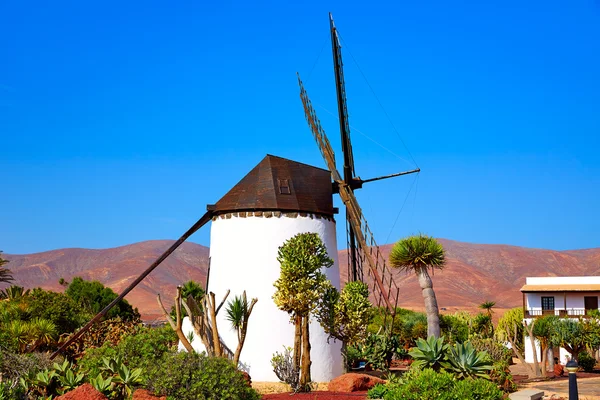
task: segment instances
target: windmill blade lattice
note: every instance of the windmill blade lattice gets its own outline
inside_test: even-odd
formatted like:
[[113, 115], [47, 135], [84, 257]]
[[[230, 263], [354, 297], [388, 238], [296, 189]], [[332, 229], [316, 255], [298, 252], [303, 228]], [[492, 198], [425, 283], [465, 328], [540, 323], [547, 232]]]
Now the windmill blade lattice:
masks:
[[[300, 88], [300, 95], [308, 124], [317, 143], [334, 181], [338, 186], [340, 196], [348, 212], [348, 222], [355, 233], [358, 244], [358, 258], [361, 269], [366, 261], [369, 268], [368, 275], [373, 284], [371, 291], [378, 306], [384, 305], [392, 315], [394, 315], [399, 295], [399, 289], [394, 280], [390, 269], [387, 265], [384, 257], [377, 244], [353, 192], [344, 181], [337, 169], [335, 162], [335, 156], [329, 141], [313, 107], [301, 80], [298, 75], [298, 80]], [[364, 279], [364, 274], [362, 270], [360, 276]]]

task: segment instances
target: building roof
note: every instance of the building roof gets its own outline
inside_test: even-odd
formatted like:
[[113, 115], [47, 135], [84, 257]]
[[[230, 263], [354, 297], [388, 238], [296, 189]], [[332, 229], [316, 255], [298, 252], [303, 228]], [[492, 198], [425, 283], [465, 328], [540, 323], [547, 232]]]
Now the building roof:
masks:
[[215, 204], [207, 207], [216, 214], [246, 210], [251, 211], [270, 210], [313, 213], [331, 216], [335, 213], [332, 196], [332, 183], [330, 171], [272, 155], [268, 155]]
[[594, 283], [589, 283], [587, 284], [584, 283], [580, 284], [572, 284], [550, 285], [536, 285], [526, 284], [521, 288], [521, 292], [589, 292], [596, 291], [600, 292], [600, 284]]

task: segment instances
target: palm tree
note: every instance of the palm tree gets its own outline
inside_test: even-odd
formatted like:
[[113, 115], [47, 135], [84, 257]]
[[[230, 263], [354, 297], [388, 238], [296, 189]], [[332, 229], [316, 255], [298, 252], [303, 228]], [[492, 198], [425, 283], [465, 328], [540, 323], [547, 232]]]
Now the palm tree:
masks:
[[43, 318], [33, 318], [29, 323], [30, 334], [32, 339], [33, 343], [29, 351], [32, 352], [42, 345], [47, 345], [53, 343], [56, 338], [58, 334], [57, 327], [53, 322]]
[[487, 315], [491, 318], [493, 313], [492, 309], [495, 305], [496, 304], [495, 301], [490, 301], [488, 300], [479, 305], [479, 308], [487, 311]]
[[241, 296], [236, 296], [233, 300], [229, 302], [226, 311], [226, 318], [231, 324], [232, 329], [237, 330], [238, 342], [238, 346], [234, 355], [233, 363], [237, 366], [239, 362], [239, 358], [245, 341], [248, 323], [249, 318], [255, 303], [258, 302], [256, 298], [252, 299], [250, 303], [248, 303], [245, 290]]
[[205, 293], [201, 285], [191, 279], [183, 284], [182, 289], [182, 298], [187, 299], [190, 295], [198, 302], [201, 300]]
[[23, 287], [15, 285], [13, 285], [9, 287], [0, 292], [0, 297], [15, 300], [20, 299], [29, 295], [30, 291], [30, 289], [24, 289]]
[[390, 255], [390, 262], [391, 266], [409, 272], [414, 272], [417, 276], [422, 292], [424, 299], [427, 318], [428, 332], [428, 336], [433, 336], [438, 339], [440, 335], [439, 312], [437, 302], [431, 278], [428, 272], [428, 268], [435, 269], [443, 269], [446, 261], [445, 254], [443, 247], [435, 238], [420, 234], [402, 239], [395, 244], [392, 249]]
[[[13, 278], [10, 270], [2, 267], [4, 265], [9, 262], [8, 261], [8, 260], [3, 259], [0, 257], [0, 283], [9, 283], [13, 281], [14, 280]], [[0, 255], [1, 255], [2, 251], [0, 251]]]

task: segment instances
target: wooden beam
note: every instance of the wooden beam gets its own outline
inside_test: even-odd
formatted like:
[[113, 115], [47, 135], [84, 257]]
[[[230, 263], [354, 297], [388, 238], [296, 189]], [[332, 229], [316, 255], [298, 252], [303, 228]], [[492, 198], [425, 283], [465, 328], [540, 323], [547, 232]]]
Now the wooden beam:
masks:
[[51, 360], [70, 345], [93, 326], [97, 322], [113, 307], [119, 302], [134, 288], [149, 274], [183, 243], [186, 239], [211, 220], [212, 216], [212, 212], [208, 211], [157, 259], [116, 298], [95, 316], [83, 327], [78, 331], [57, 350], [50, 356]]

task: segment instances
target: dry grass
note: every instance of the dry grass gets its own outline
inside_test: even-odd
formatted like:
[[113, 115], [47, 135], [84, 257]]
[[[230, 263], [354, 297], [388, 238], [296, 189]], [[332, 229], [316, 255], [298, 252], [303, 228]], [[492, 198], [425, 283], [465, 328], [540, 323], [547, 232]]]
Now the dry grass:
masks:
[[[281, 382], [252, 382], [252, 387], [256, 390], [261, 394], [270, 394], [290, 392], [291, 391], [289, 385]], [[329, 389], [327, 389], [328, 383], [317, 383], [317, 388], [313, 387], [313, 390], [325, 391]]]

